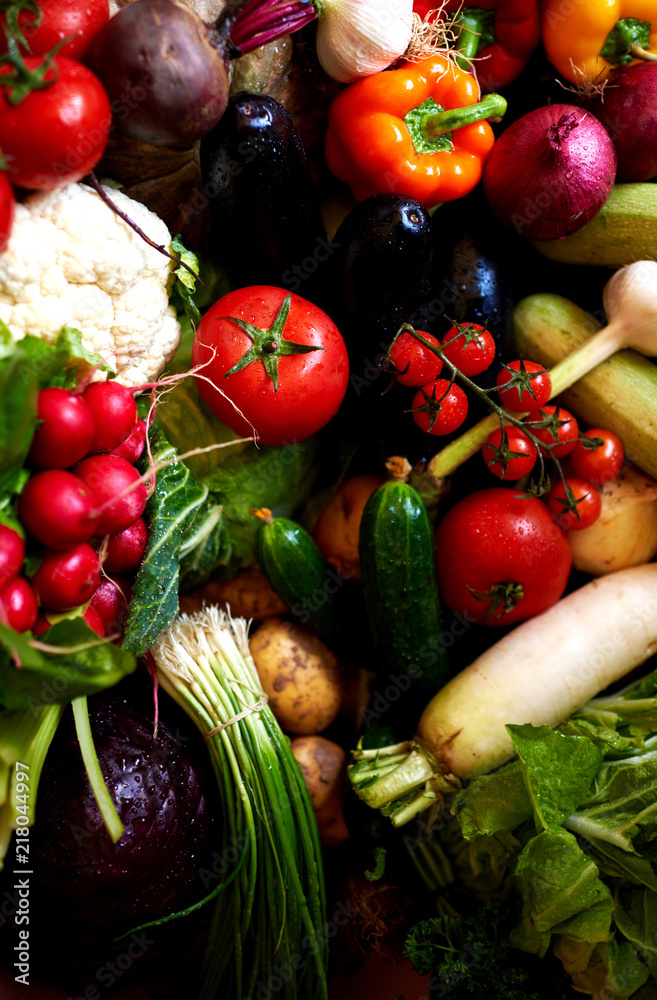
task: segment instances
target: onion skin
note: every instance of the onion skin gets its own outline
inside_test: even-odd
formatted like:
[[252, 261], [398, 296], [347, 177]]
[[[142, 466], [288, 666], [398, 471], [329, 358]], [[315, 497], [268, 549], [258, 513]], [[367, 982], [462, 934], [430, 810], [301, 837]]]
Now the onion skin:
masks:
[[225, 54], [218, 39], [191, 10], [168, 0], [136, 0], [117, 13], [97, 35], [90, 50], [89, 63], [107, 91], [112, 108], [114, 125], [134, 138], [157, 146], [190, 147], [220, 120], [228, 100], [229, 85]]
[[612, 190], [616, 173], [616, 155], [612, 140], [602, 125], [590, 112], [572, 105], [552, 105], [536, 109], [523, 116], [505, 130], [495, 144], [485, 164], [483, 179], [484, 192], [496, 217], [523, 235], [536, 240], [560, 238], [578, 230], [600, 210]]
[[629, 181], [649, 181], [657, 176], [657, 63], [647, 62], [624, 67], [611, 73], [601, 95], [585, 103], [586, 108], [600, 120], [610, 135], [615, 146], [618, 160], [617, 178]]

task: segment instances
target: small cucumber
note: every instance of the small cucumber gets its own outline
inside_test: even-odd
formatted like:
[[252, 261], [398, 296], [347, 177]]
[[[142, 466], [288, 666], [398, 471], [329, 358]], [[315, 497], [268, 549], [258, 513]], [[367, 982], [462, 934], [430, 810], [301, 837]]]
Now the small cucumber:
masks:
[[295, 521], [282, 517], [272, 517], [269, 511], [263, 511], [258, 514], [264, 519], [256, 534], [255, 543], [256, 558], [271, 587], [286, 604], [299, 623], [304, 624], [332, 649], [344, 646], [348, 638], [349, 622], [347, 618], [347, 608], [352, 602], [354, 584], [326, 562], [309, 533]]
[[565, 238], [533, 242], [533, 246], [549, 259], [567, 264], [603, 266], [617, 268], [638, 260], [657, 259], [657, 185], [649, 182], [616, 184], [607, 200], [600, 210], [585, 226]]
[[363, 590], [372, 639], [377, 656], [373, 669], [383, 678], [391, 678], [399, 683], [400, 690], [413, 690], [422, 700], [435, 693], [449, 678], [449, 670], [445, 649], [442, 643], [442, 619], [437, 589], [433, 532], [427, 510], [418, 492], [406, 482], [390, 481], [377, 488], [366, 505], [361, 522], [359, 547]]

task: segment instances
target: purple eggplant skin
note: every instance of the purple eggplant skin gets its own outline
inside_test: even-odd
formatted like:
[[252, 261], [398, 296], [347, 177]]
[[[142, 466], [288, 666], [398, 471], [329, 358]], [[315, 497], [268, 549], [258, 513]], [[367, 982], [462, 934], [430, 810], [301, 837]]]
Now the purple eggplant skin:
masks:
[[118, 843], [111, 843], [87, 779], [71, 718], [64, 720], [49, 751], [40, 782], [35, 822], [31, 835], [34, 880], [39, 889], [57, 897], [59, 911], [93, 927], [132, 927], [139, 923], [167, 915], [203, 898], [210, 891], [202, 875], [210, 859], [212, 823], [211, 806], [213, 781], [207, 760], [193, 749], [196, 732], [184, 714], [166, 710], [167, 695], [160, 694], [160, 702], [173, 720], [161, 719], [156, 740], [153, 736], [153, 708], [135, 692], [135, 685], [123, 685], [88, 700], [94, 742], [103, 775], [125, 829]]
[[630, 65], [611, 72], [601, 95], [584, 102], [583, 106], [597, 117], [606, 128], [615, 146], [617, 155], [617, 176], [620, 180], [642, 182], [651, 180], [657, 176], [657, 62], [644, 62]]

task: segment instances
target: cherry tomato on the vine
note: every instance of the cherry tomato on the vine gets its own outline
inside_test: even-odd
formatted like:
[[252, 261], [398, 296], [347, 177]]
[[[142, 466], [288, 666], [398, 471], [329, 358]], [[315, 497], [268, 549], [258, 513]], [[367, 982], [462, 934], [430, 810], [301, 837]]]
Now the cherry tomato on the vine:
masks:
[[579, 428], [575, 417], [563, 408], [552, 405], [546, 405], [529, 413], [525, 421], [535, 436], [548, 447], [540, 448], [543, 455], [554, 458], [562, 458], [571, 453], [576, 446], [579, 436]]
[[468, 411], [468, 399], [461, 388], [445, 379], [437, 379], [419, 389], [413, 400], [411, 410], [416, 424], [423, 430], [433, 435], [445, 435], [451, 433], [459, 427], [464, 421]]
[[602, 443], [593, 448], [587, 447], [579, 440], [570, 457], [572, 469], [576, 476], [585, 480], [596, 486], [602, 485], [615, 479], [621, 471], [624, 459], [624, 448], [620, 439], [611, 431], [600, 428], [586, 430], [582, 436], [591, 439], [599, 439]]
[[[395, 380], [406, 386], [417, 387], [422, 386], [438, 378], [443, 366], [442, 360], [428, 349], [409, 332], [405, 331], [395, 338], [388, 352], [388, 359], [394, 371]], [[418, 331], [422, 336], [436, 347], [440, 346], [439, 340], [430, 334], [423, 331]]]
[[537, 449], [533, 443], [522, 430], [513, 426], [501, 428], [496, 428], [488, 437], [482, 448], [482, 456], [488, 468], [494, 475], [503, 480], [514, 481], [522, 478], [531, 472], [537, 459]]
[[[577, 477], [569, 477], [565, 479], [566, 487], [560, 479], [554, 483], [547, 495], [548, 506], [556, 521], [564, 531], [580, 530], [588, 527], [596, 522], [601, 513], [602, 501], [600, 494], [591, 483]], [[566, 495], [568, 489], [570, 496]]]
[[[57, 53], [73, 59], [82, 59], [94, 37], [109, 19], [110, 13], [108, 0], [39, 0], [38, 7], [41, 13], [40, 19], [29, 9], [20, 9], [17, 20], [18, 26], [29, 47], [30, 54], [34, 56], [45, 55], [66, 38], [71, 38]], [[7, 52], [7, 40], [4, 32], [0, 31], [0, 52]]]
[[515, 488], [495, 487], [474, 492], [456, 503], [441, 520], [436, 533], [436, 548], [439, 583], [443, 600], [453, 610], [476, 622], [488, 625], [508, 625], [533, 617], [550, 607], [561, 597], [567, 582], [571, 565], [571, 549], [566, 535], [555, 523], [546, 505], [537, 497], [519, 496]]
[[[65, 57], [56, 57], [44, 76], [50, 85], [32, 91], [16, 104], [11, 103], [12, 86], [2, 80], [11, 70], [7, 63], [0, 66], [0, 146], [6, 162], [8, 179], [15, 185], [29, 189], [50, 190], [80, 180], [92, 171], [101, 159], [107, 143], [111, 121], [111, 110], [108, 98], [99, 80], [86, 66]], [[31, 72], [43, 66], [43, 57], [25, 57], [24, 63]]]
[[192, 365], [202, 367], [195, 376], [201, 396], [216, 416], [235, 432], [244, 436], [256, 434], [261, 444], [282, 445], [304, 440], [322, 428], [337, 412], [345, 394], [349, 375], [347, 351], [341, 334], [329, 316], [315, 305], [295, 294], [274, 286], [252, 286], [231, 291], [216, 302], [204, 316], [196, 332], [192, 352]]
[[490, 366], [495, 355], [495, 342], [489, 331], [479, 324], [466, 323], [453, 326], [442, 339], [441, 345], [444, 356], [464, 374], [469, 377], [480, 374]]
[[552, 393], [551, 377], [548, 371], [541, 365], [537, 363], [520, 359], [504, 365], [498, 374], [496, 381], [500, 403], [505, 409], [515, 412], [527, 412], [543, 406], [549, 401]]

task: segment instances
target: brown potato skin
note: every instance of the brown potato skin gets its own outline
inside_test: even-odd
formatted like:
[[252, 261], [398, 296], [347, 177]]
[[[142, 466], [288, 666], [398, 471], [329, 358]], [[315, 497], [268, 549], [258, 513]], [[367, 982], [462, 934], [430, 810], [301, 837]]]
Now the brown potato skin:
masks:
[[335, 655], [306, 627], [274, 617], [266, 620], [251, 636], [249, 644], [264, 692], [268, 695], [271, 709], [283, 729], [296, 735], [309, 735], [323, 731], [337, 717], [342, 697], [341, 677]]
[[233, 616], [259, 621], [287, 613], [287, 607], [270, 586], [258, 564], [254, 563], [230, 579], [214, 579], [194, 591], [180, 595], [180, 607], [183, 612], [190, 613], [200, 609], [204, 605], [218, 604], [223, 610], [229, 610]]
[[291, 749], [299, 764], [307, 786], [317, 821], [321, 843], [327, 846], [336, 846], [348, 840], [350, 835], [344, 819], [343, 810], [343, 797], [347, 763], [347, 755], [339, 745], [319, 735], [299, 737], [291, 741]]
[[382, 477], [369, 474], [360, 474], [345, 480], [323, 510], [316, 524], [313, 534], [314, 540], [327, 561], [344, 576], [360, 581], [360, 565], [358, 548], [360, 523], [365, 505], [376, 488], [385, 481]]

